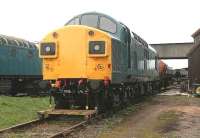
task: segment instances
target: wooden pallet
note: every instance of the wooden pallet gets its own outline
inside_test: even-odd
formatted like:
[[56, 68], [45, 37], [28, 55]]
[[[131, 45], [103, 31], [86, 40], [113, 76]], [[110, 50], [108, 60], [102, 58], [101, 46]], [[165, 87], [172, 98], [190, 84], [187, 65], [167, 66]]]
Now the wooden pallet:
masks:
[[84, 119], [88, 119], [96, 115], [97, 114], [97, 110], [79, 110], [63, 109], [48, 109], [50, 110], [40, 111], [38, 113], [39, 118], [46, 118], [50, 116], [62, 115], [71, 116], [82, 116], [86, 118]]

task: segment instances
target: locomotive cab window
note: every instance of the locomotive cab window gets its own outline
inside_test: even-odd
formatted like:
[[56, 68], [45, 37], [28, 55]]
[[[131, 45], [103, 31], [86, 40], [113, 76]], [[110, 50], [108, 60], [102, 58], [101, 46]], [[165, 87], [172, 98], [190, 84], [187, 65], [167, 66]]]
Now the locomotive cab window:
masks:
[[83, 15], [81, 18], [81, 24], [84, 25], [91, 27], [93, 27], [97, 28], [98, 22], [98, 16], [96, 15]]
[[109, 19], [105, 17], [101, 17], [100, 20], [99, 28], [105, 31], [113, 33], [116, 33], [117, 28], [115, 23]]

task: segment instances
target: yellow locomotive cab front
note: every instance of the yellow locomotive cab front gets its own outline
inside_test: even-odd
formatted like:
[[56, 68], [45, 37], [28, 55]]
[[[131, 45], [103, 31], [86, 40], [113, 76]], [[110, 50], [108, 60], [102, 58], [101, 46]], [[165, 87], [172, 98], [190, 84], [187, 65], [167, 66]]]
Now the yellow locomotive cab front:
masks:
[[90, 79], [95, 80], [111, 79], [111, 40], [110, 36], [106, 33], [100, 30], [93, 28], [81, 25], [68, 25], [51, 33], [46, 36], [40, 44], [40, 57], [43, 58], [43, 76], [45, 80], [71, 79], [82, 78]]

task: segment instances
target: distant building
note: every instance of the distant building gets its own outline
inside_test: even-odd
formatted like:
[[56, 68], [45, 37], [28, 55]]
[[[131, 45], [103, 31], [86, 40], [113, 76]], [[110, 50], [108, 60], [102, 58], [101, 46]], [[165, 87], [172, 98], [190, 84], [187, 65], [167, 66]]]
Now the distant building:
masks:
[[188, 64], [189, 72], [190, 84], [199, 83], [200, 85], [200, 27], [196, 32], [192, 34], [192, 36], [194, 39], [194, 44], [193, 48], [189, 51], [188, 56]]

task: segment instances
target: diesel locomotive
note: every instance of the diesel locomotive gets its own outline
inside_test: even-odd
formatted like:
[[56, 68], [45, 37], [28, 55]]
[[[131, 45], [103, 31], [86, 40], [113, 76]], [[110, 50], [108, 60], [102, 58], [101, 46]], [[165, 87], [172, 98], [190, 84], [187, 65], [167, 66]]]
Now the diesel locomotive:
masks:
[[152, 94], [158, 92], [160, 88], [158, 58], [156, 51], [150, 46], [139, 36], [135, 33], [130, 31], [128, 27], [122, 23], [105, 14], [94, 12], [90, 12], [76, 16], [70, 20], [62, 27], [53, 31], [46, 35], [42, 41], [41, 41], [39, 50], [40, 56], [43, 60], [43, 79], [51, 81], [51, 93], [54, 98], [56, 109], [69, 109], [73, 108], [80, 109], [97, 109], [100, 111], [111, 108], [115, 106], [123, 105], [139, 96]]
[[38, 56], [38, 49], [35, 44], [25, 40], [13, 37], [2, 35], [0, 35], [0, 93], [15, 95], [22, 92], [25, 93], [32, 93], [38, 94], [36, 93], [43, 89], [42, 88], [46, 87], [46, 82], [42, 81], [42, 74], [41, 67], [42, 65], [41, 60]]

